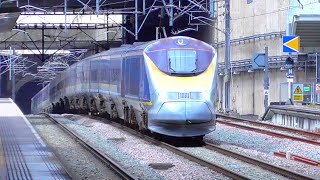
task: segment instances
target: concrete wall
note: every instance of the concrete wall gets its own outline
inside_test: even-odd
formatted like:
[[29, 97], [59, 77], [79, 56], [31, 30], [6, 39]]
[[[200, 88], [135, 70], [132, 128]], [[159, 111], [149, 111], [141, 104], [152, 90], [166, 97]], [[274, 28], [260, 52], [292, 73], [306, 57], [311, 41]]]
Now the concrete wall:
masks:
[[[238, 75], [232, 75], [231, 82], [231, 87], [232, 91], [231, 96], [231, 109], [241, 114], [251, 114], [262, 115], [264, 112], [264, 97], [263, 95], [264, 91], [263, 82], [264, 70], [259, 70], [251, 73], [246, 72], [242, 72]], [[269, 100], [269, 102], [276, 102], [280, 101], [280, 83], [287, 83], [286, 75], [286, 71], [282, 71], [279, 69], [271, 69], [270, 72]], [[315, 77], [315, 69], [308, 69], [308, 71], [294, 69], [294, 73], [295, 75], [294, 82], [311, 82], [315, 79], [309, 77]], [[282, 89], [283, 91], [287, 91], [287, 89]]]
[[[287, 16], [289, 4], [289, 0], [254, 0], [252, 4], [247, 4], [246, 1], [231, 1], [231, 39], [236, 39], [256, 35], [269, 33], [274, 32], [286, 31], [286, 26]], [[253, 41], [249, 43], [238, 45], [233, 45], [231, 48], [231, 60], [238, 60], [251, 58], [253, 52], [263, 52], [265, 46], [268, 46], [270, 55], [282, 55], [282, 50], [281, 37], [276, 39], [268, 39], [265, 41]], [[221, 30], [224, 30], [225, 25], [224, 20], [224, 16], [218, 16], [216, 27]], [[221, 42], [225, 40], [224, 34], [220, 31], [216, 31], [215, 38], [215, 42]], [[224, 62], [224, 48], [219, 48], [219, 62]], [[224, 8], [218, 8], [217, 10], [218, 15], [222, 15], [224, 12]], [[222, 7], [225, 2], [221, 1], [218, 3], [218, 7]]]
[[[252, 4], [247, 4], [246, 1], [235, 1], [231, 0], [231, 39], [237, 39], [250, 36], [276, 32], [286, 31], [287, 25], [287, 16], [290, 3], [290, 0], [254, 0]], [[254, 114], [262, 116], [264, 112], [263, 74], [263, 70], [258, 70], [252, 73], [242, 72], [238, 75], [232, 75], [231, 98], [231, 109], [241, 114]], [[260, 39], [258, 38], [249, 42], [242, 42], [241, 44], [231, 45], [231, 61], [236, 61], [248, 59], [251, 59], [253, 53], [258, 52], [263, 53], [265, 47], [269, 47], [269, 56], [279, 56], [284, 55], [282, 52], [282, 37], [272, 37], [265, 39]], [[286, 82], [286, 72], [279, 69], [271, 69], [270, 74], [270, 79], [269, 102], [279, 101], [280, 95], [280, 84]], [[217, 29], [224, 30], [224, 10], [223, 6], [224, 2], [220, 1], [217, 6], [218, 18], [216, 24]], [[225, 40], [224, 34], [220, 31], [216, 31], [214, 38], [215, 42], [221, 42]], [[225, 52], [224, 47], [218, 49], [218, 56], [219, 62], [224, 62]], [[305, 79], [305, 75], [304, 71], [296, 71], [296, 79], [300, 81]], [[222, 100], [224, 100], [224, 94]]]

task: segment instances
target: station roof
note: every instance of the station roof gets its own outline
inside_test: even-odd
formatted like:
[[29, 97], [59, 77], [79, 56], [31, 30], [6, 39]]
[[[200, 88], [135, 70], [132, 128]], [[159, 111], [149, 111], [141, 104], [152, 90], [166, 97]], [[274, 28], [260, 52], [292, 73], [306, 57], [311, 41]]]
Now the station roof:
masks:
[[[18, 0], [19, 6], [30, 5], [38, 7], [46, 8], [45, 7], [51, 8], [56, 7], [64, 7], [65, 0]], [[96, 5], [96, 0], [67, 0], [67, 3], [68, 7], [73, 8], [82, 8], [84, 4], [91, 7]], [[134, 6], [134, 0], [108, 0], [109, 8], [114, 8], [123, 7], [123, 5], [126, 5], [127, 7], [132, 6]]]
[[292, 30], [294, 35], [300, 36], [300, 48], [301, 52], [308, 53], [314, 52], [318, 49], [320, 49], [320, 15], [318, 14], [303, 14], [299, 15], [294, 15]]

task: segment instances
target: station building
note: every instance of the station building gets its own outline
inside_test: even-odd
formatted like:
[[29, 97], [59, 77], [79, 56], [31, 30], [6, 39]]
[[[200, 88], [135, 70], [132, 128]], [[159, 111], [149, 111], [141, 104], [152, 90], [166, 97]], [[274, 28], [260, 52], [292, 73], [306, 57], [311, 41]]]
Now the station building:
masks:
[[[319, 60], [320, 46], [320, 3], [316, 0], [300, 0], [300, 4], [297, 0], [255, 0], [251, 1], [230, 1], [231, 11], [231, 77], [231, 85], [230, 110], [241, 115], [253, 114], [261, 117], [265, 111], [264, 104], [264, 69], [252, 69], [252, 57], [254, 53], [265, 53], [265, 47], [268, 47], [269, 77], [269, 91], [267, 93], [269, 97], [269, 104], [273, 102], [286, 102], [289, 97], [288, 93], [287, 72], [285, 61], [289, 56], [293, 58], [294, 62], [293, 75], [294, 73], [293, 84], [300, 83], [310, 87], [310, 92], [301, 95], [305, 97], [305, 99], [294, 102], [299, 104], [310, 103], [319, 103], [320, 99], [316, 93], [317, 75], [320, 76], [316, 69]], [[223, 80], [225, 53], [225, 35], [223, 31], [225, 27], [224, 7], [224, 2], [219, 1], [216, 6], [217, 14], [216, 13], [217, 20], [215, 24], [214, 42], [213, 46], [217, 48], [219, 63], [219, 109], [223, 111], [225, 109]], [[283, 53], [283, 36], [300, 36], [300, 46], [299, 53]], [[294, 92], [293, 88], [290, 92]]]

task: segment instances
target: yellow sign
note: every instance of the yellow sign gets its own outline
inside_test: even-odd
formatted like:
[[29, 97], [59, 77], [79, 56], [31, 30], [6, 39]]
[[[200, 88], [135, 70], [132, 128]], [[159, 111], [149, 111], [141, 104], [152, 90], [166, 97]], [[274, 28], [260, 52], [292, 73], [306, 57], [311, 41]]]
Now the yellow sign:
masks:
[[303, 93], [300, 87], [298, 85], [293, 94], [303, 94]]
[[283, 40], [284, 52], [299, 52], [300, 45], [300, 41], [299, 36], [287, 36], [283, 37]]
[[293, 97], [294, 101], [303, 101], [303, 95], [294, 95]]

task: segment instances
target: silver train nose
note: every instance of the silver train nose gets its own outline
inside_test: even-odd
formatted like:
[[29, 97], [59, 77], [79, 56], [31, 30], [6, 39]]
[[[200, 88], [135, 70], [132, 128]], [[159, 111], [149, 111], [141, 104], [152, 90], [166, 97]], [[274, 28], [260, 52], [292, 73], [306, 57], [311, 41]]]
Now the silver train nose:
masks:
[[155, 119], [159, 122], [161, 123], [180, 124], [193, 124], [204, 123], [212, 120], [213, 119], [213, 115], [206, 102], [197, 102], [199, 101], [192, 102], [177, 101], [175, 102], [164, 102], [157, 114]]

